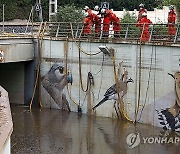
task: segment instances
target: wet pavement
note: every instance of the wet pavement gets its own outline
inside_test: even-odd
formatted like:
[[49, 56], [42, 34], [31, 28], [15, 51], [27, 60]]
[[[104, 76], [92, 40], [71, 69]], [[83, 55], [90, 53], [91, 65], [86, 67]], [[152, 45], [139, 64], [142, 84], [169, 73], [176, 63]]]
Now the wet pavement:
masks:
[[14, 124], [12, 137], [11, 138], [11, 150], [12, 154], [157, 154], [176, 154], [180, 153], [180, 138], [178, 133], [171, 132], [164, 132], [161, 128], [153, 127], [148, 125], [138, 124], [135, 126], [134, 124], [127, 122], [119, 122], [115, 119], [106, 118], [82, 115], [81, 117], [78, 117], [78, 114], [73, 112], [69, 113], [68, 112], [54, 109], [33, 109], [31, 113], [28, 107], [17, 106], [11, 105], [11, 110], [13, 118], [13, 124]]

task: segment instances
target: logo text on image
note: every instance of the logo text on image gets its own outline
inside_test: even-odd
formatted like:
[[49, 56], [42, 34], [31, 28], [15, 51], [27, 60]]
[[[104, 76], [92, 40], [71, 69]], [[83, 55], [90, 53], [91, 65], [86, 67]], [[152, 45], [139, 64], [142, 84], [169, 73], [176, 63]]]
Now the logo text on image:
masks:
[[131, 133], [127, 136], [126, 141], [128, 145], [129, 148], [133, 148], [139, 145], [140, 143], [140, 134], [137, 132], [133, 133]]
[[153, 137], [153, 136], [148, 137], [144, 137], [140, 138], [140, 134], [137, 132], [132, 132], [134, 133], [130, 133], [126, 138], [126, 142], [129, 148], [133, 148], [137, 147], [140, 143], [141, 142], [143, 144], [174, 144], [178, 145], [180, 142], [180, 137], [163, 137], [157, 136]]

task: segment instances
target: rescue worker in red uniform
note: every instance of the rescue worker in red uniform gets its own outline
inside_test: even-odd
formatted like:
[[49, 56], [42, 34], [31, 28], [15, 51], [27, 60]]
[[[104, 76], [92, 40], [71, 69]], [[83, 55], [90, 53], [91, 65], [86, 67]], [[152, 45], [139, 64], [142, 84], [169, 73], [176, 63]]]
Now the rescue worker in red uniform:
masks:
[[168, 17], [168, 35], [175, 35], [176, 34], [175, 23], [176, 18], [176, 14], [174, 10], [174, 6], [172, 4], [170, 7], [169, 5], [170, 12], [169, 10]]
[[[95, 34], [96, 36], [100, 36], [101, 28], [101, 17], [97, 15], [100, 13], [96, 14], [93, 14], [93, 21], [95, 25]], [[100, 10], [99, 6], [95, 6], [94, 9], [94, 10], [99, 12]]]
[[110, 10], [109, 9], [105, 10], [107, 9], [102, 9], [101, 12], [103, 18], [104, 16], [103, 23], [103, 36], [107, 37], [109, 34], [109, 33], [110, 24], [113, 24], [114, 37], [118, 37], [120, 34], [120, 21], [118, 17]]
[[139, 8], [138, 18], [138, 22], [141, 20], [142, 16], [143, 13], [147, 13], [147, 11], [144, 7], [144, 4], [141, 3], [139, 6], [140, 10]]
[[90, 16], [89, 15], [87, 11], [85, 15], [87, 16], [84, 18], [84, 20], [83, 25], [84, 23], [83, 32], [84, 35], [88, 35], [92, 34], [92, 30], [91, 30], [93, 23], [91, 20]]
[[118, 37], [120, 34], [120, 21], [118, 17], [112, 12], [114, 11], [112, 11], [108, 9], [107, 11], [106, 9], [106, 13], [109, 18], [110, 21], [113, 25], [114, 37]]
[[109, 16], [106, 12], [106, 9], [102, 8], [101, 11], [101, 15], [103, 19], [103, 37], [108, 37], [109, 35], [109, 30], [111, 21], [110, 20]]
[[90, 10], [88, 6], [85, 6], [84, 11], [85, 9], [85, 13], [86, 11], [88, 15], [87, 14], [88, 18], [87, 16], [88, 20], [92, 20], [90, 21], [92, 22], [88, 21], [88, 23], [90, 23], [89, 27], [90, 25], [92, 29], [93, 24], [95, 24], [95, 32], [96, 34], [100, 34], [101, 26], [101, 19], [97, 14], [93, 13], [91, 9]]
[[149, 41], [150, 36], [149, 29], [149, 25], [153, 23], [147, 18], [147, 14], [144, 12], [142, 15], [142, 17], [140, 21], [136, 24], [136, 27], [140, 27], [141, 31], [141, 35], [140, 40], [143, 42]]

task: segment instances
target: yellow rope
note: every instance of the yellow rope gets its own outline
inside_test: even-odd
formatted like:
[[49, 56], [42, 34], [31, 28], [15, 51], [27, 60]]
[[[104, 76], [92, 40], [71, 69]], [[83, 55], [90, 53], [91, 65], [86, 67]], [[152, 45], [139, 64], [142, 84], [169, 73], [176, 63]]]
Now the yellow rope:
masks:
[[74, 104], [78, 106], [78, 104], [72, 97], [70, 93], [69, 87], [67, 83], [67, 87], [68, 95], [71, 100]]
[[[42, 30], [42, 27], [43, 23], [42, 21], [38, 32], [38, 44], [39, 54], [38, 69], [36, 73], [36, 78], [34, 87], [32, 96], [30, 104], [30, 112], [32, 108], [32, 102], [33, 104], [34, 97], [36, 90], [38, 82], [40, 79], [40, 74], [41, 60], [42, 43], [43, 37], [44, 37], [44, 33], [46, 28], [46, 21]], [[40, 98], [40, 107], [42, 107], [42, 103]], [[41, 88], [40, 86], [39, 88]]]
[[40, 70], [39, 63], [38, 65], [38, 70], [37, 70], [35, 83], [32, 96], [30, 104], [30, 112], [32, 108], [32, 105], [34, 98], [35, 93], [38, 81], [38, 77]]
[[[87, 92], [88, 88], [88, 82], [85, 90], [83, 87], [82, 75], [81, 66], [82, 66], [81, 63], [81, 54], [80, 53], [81, 53], [79, 49], [79, 72], [80, 81], [81, 89], [85, 92]], [[79, 44], [79, 46], [80, 46], [80, 45]]]
[[141, 40], [145, 26], [145, 25], [144, 23], [143, 28], [141, 34], [140, 43], [139, 58], [139, 80], [138, 95], [138, 100], [135, 110], [135, 123], [137, 120], [137, 118], [139, 110], [140, 103], [141, 93], [141, 74], [142, 60], [142, 40]]
[[83, 50], [78, 44], [74, 38], [74, 41], [76, 45], [79, 49], [81, 51], [85, 54], [91, 56], [97, 55], [101, 53], [101, 51], [94, 53], [89, 53]]
[[118, 80], [116, 72], [116, 68], [115, 61], [114, 50], [112, 53], [112, 59], [114, 71], [114, 79], [115, 77], [116, 88], [118, 96], [118, 103], [120, 103], [120, 107], [121, 113], [124, 118], [129, 121], [134, 122], [134, 121], [130, 119], [126, 113], [125, 114], [124, 104], [120, 96], [119, 89], [119, 85], [118, 87], [119, 83], [118, 85]]
[[73, 37], [75, 43], [79, 50], [79, 73], [80, 81], [81, 89], [85, 92], [87, 92], [88, 88], [88, 82], [85, 90], [83, 87], [82, 75], [81, 68], [81, 58], [80, 51], [81, 51], [87, 55], [92, 56], [92, 55], [96, 55], [102, 52], [100, 51], [96, 53], [91, 54], [93, 53], [88, 53], [83, 50], [80, 45], [80, 41], [77, 43], [75, 38], [74, 37], [73, 33], [72, 24], [70, 24], [71, 28], [72, 37]]
[[[79, 45], [74, 37], [73, 30], [72, 23], [70, 23], [71, 31], [72, 36], [75, 43], [79, 50], [83, 52], [85, 54], [91, 56], [96, 55], [100, 53], [101, 53], [101, 51], [94, 53], [89, 53], [82, 49]], [[81, 30], [80, 36], [81, 36], [83, 28]], [[80, 37], [79, 38], [80, 40]]]
[[[68, 68], [68, 65], [67, 67], [68, 63], [68, 39], [66, 39], [66, 40], [65, 44], [66, 42], [65, 47], [65, 51], [64, 55], [65, 53], [66, 64], [65, 62], [66, 70], [65, 68], [66, 72], [66, 78], [68, 74], [68, 70], [67, 72]], [[72, 97], [70, 93], [69, 86], [67, 83], [67, 89], [69, 97], [74, 104], [78, 106], [78, 104]]]

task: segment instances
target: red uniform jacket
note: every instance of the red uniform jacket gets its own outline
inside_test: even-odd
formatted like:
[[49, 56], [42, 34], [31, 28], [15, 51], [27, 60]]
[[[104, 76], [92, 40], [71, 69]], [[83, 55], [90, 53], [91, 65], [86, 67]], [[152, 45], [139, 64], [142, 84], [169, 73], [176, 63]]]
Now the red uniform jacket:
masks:
[[89, 16], [92, 23], [95, 24], [95, 33], [99, 33], [101, 29], [101, 19], [97, 14], [93, 13], [91, 9], [88, 9], [87, 11]]
[[148, 19], [147, 20], [147, 16], [143, 17], [142, 17], [140, 21], [136, 24], [136, 27], [140, 27], [142, 31], [141, 36], [140, 40], [141, 38], [141, 42], [142, 40], [144, 42], [149, 40], [150, 36], [149, 31], [149, 26], [152, 22]]
[[171, 35], [175, 35], [176, 31], [175, 27], [174, 23], [175, 25], [176, 16], [176, 12], [175, 14], [174, 10], [170, 10], [170, 12], [168, 14], [168, 34]]
[[90, 16], [88, 16], [84, 18], [84, 25], [83, 32], [85, 35], [90, 34], [92, 34], [92, 30], [91, 29], [93, 24], [91, 20]]
[[113, 23], [113, 29], [115, 34], [118, 33], [120, 33], [120, 21], [118, 17], [110, 10], [105, 11], [107, 12], [107, 14], [109, 17], [110, 22]]
[[103, 28], [103, 32], [108, 33], [109, 31], [110, 24], [113, 23], [113, 29], [115, 34], [121, 33], [120, 32], [120, 21], [118, 17], [110, 10], [107, 10], [106, 13], [105, 17], [104, 15]]

